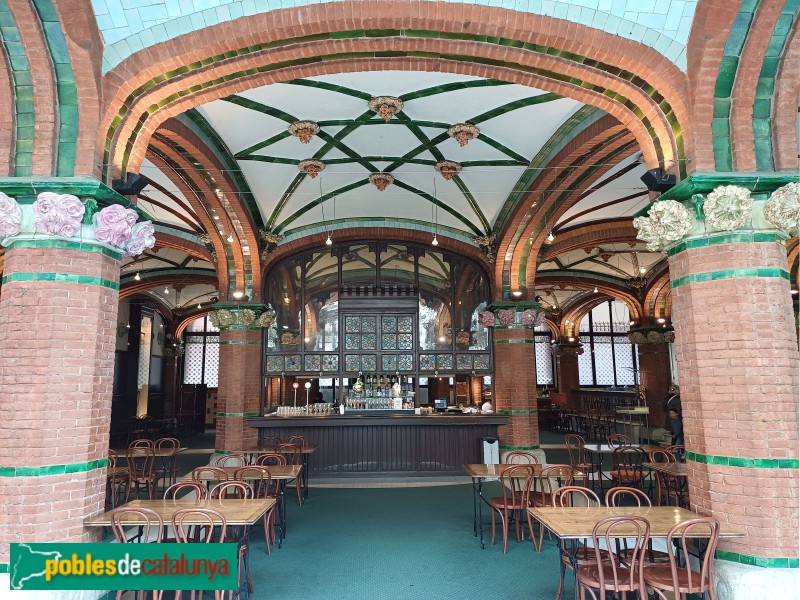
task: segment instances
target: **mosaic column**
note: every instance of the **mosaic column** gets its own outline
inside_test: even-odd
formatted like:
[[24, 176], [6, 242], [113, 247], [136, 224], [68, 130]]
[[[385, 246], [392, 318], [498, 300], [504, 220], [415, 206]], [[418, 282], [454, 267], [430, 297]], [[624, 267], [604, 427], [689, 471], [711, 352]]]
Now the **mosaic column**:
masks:
[[[14, 199], [0, 192], [0, 244], [6, 247], [0, 303], [0, 503], [0, 571], [9, 572], [9, 544], [21, 542], [77, 542], [100, 541], [101, 531], [83, 527], [84, 518], [104, 510], [119, 287], [120, 262], [125, 254], [138, 255], [155, 244], [152, 222], [135, 223], [140, 214], [115, 203], [98, 211], [97, 201], [54, 192], [25, 193], [24, 184], [15, 184], [22, 191]], [[83, 181], [65, 185], [69, 190], [99, 189], [101, 184]], [[124, 200], [105, 187], [105, 199]]]
[[544, 455], [539, 448], [539, 433], [537, 403], [536, 372], [534, 349], [534, 327], [544, 319], [544, 314], [537, 310], [538, 304], [519, 302], [515, 303], [494, 303], [484, 315], [483, 324], [493, 325], [494, 379], [495, 410], [499, 414], [509, 416], [508, 424], [498, 427], [501, 453], [516, 450], [535, 451], [543, 461]]
[[262, 377], [262, 328], [269, 328], [275, 320], [275, 312], [260, 304], [219, 304], [216, 311], [210, 314], [211, 322], [220, 329], [218, 400], [216, 419], [216, 452], [222, 454], [239, 451], [256, 445], [259, 431], [248, 426], [246, 418], [260, 416]]
[[[798, 396], [798, 354], [785, 245], [786, 230], [796, 234], [800, 219], [800, 184], [789, 184], [767, 199], [766, 194], [754, 198], [746, 187], [726, 185], [692, 197], [688, 208], [673, 200], [654, 203], [647, 220], [636, 220], [650, 246], [667, 251], [671, 278], [672, 312], [684, 423], [689, 491], [692, 509], [748, 534], [744, 538], [721, 541], [716, 556], [717, 597], [721, 600], [753, 598], [754, 590], [763, 598], [795, 597], [798, 561]], [[751, 188], [758, 184], [753, 176], [748, 184]], [[663, 239], [666, 231], [673, 239]]]
[[669, 344], [675, 340], [674, 331], [666, 323], [662, 325], [654, 323], [648, 327], [639, 327], [630, 331], [628, 336], [632, 344], [636, 344], [638, 351], [637, 355], [640, 386], [640, 392], [644, 397], [647, 406], [649, 410], [648, 419], [651, 428], [663, 426], [667, 420], [664, 410], [665, 402], [672, 383]]

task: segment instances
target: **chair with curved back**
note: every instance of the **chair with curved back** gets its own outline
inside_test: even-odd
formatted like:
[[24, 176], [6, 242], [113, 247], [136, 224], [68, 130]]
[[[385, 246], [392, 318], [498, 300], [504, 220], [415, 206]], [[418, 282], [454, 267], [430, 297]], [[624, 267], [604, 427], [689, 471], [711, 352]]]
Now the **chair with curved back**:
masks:
[[495, 512], [500, 517], [503, 536], [503, 554], [507, 553], [508, 530], [511, 518], [515, 519], [517, 541], [521, 541], [520, 532], [523, 514], [527, 514], [527, 509], [530, 504], [529, 499], [531, 487], [535, 473], [533, 465], [529, 464], [515, 464], [503, 470], [500, 476], [500, 483], [503, 495], [499, 497], [492, 498], [489, 503], [492, 510], [492, 538], [491, 543], [495, 544], [496, 530]]
[[286, 457], [282, 454], [280, 454], [273, 452], [268, 453], [260, 453], [256, 460], [254, 465], [259, 466], [286, 465], [287, 463]]
[[211, 490], [210, 498], [219, 500], [236, 499], [254, 499], [254, 489], [249, 483], [239, 480], [229, 480], [220, 483]]
[[567, 434], [564, 439], [569, 454], [570, 466], [577, 471], [583, 473], [594, 489], [595, 481], [592, 476], [597, 475], [599, 483], [602, 485], [602, 477], [599, 473], [601, 467], [590, 460], [585, 449], [585, 441], [583, 437], [577, 434]]
[[[275, 448], [276, 453], [286, 456], [287, 465], [303, 465], [302, 454], [302, 447], [296, 444], [283, 443]], [[302, 506], [302, 484], [301, 486], [302, 474], [294, 480], [297, 492], [298, 505]]]
[[[535, 476], [533, 486], [530, 493], [530, 500], [531, 506], [542, 507], [548, 507], [553, 505], [553, 496], [557, 489], [563, 486], [572, 486], [575, 478], [575, 470], [571, 465], [556, 464], [543, 467], [538, 475]], [[533, 532], [533, 519], [529, 519], [529, 526], [534, 547], [537, 552], [541, 550], [542, 543], [544, 532], [544, 527], [540, 524], [539, 528], [538, 545]]]
[[613, 467], [610, 473], [612, 485], [617, 486], [643, 488], [643, 465], [646, 455], [642, 448], [630, 446], [623, 446], [614, 450], [612, 456], [612, 463]]
[[[561, 554], [560, 577], [556, 596], [556, 600], [560, 600], [563, 589], [564, 580], [567, 568], [572, 569], [574, 564], [579, 568], [586, 565], [595, 564], [596, 560], [594, 548], [589, 545], [585, 538], [584, 540], [560, 540]], [[562, 486], [556, 490], [553, 496], [553, 507], [568, 507], [572, 508], [584, 506], [588, 509], [603, 506], [593, 490], [580, 486]], [[601, 550], [601, 553], [607, 554], [607, 550]]]
[[228, 481], [228, 474], [221, 468], [213, 466], [201, 466], [192, 470], [191, 475], [191, 480], [202, 484], [206, 486], [209, 492], [213, 490], [213, 488], [221, 482]]
[[[664, 480], [664, 474], [656, 470], [651, 470], [649, 475], [650, 483], [648, 494], [654, 494], [656, 506], [661, 506], [667, 489]], [[648, 453], [649, 462], [665, 464], [676, 461], [674, 455], [661, 449], [650, 449]], [[655, 490], [653, 490], [653, 483], [655, 483]]]
[[119, 456], [117, 452], [113, 450], [109, 450], [107, 473], [106, 500], [106, 505], [113, 509], [117, 506], [120, 491], [124, 488], [127, 493], [128, 479], [128, 470], [119, 468]]
[[526, 451], [520, 451], [518, 450], [509, 452], [504, 456], [503, 461], [506, 464], [538, 464], [537, 458], [532, 454]]
[[280, 445], [284, 442], [280, 437], [276, 436], [266, 436], [260, 440], [258, 444], [259, 448], [269, 448]]
[[248, 482], [252, 487], [255, 498], [276, 498], [276, 504], [264, 514], [264, 519], [265, 537], [268, 554], [271, 554], [270, 544], [275, 542], [275, 525], [274, 520], [277, 503], [277, 496], [273, 494], [272, 477], [268, 466], [246, 466], [237, 469], [234, 475], [235, 480]]
[[222, 467], [240, 467], [247, 466], [249, 462], [247, 455], [240, 453], [232, 453], [216, 457], [213, 462], [213, 466]]
[[[628, 487], [615, 487], [607, 491], [605, 498], [606, 507], [638, 506], [636, 507], [651, 507], [652, 503], [649, 497], [643, 491], [636, 488]], [[661, 562], [666, 562], [670, 559], [668, 553], [654, 550], [651, 541], [648, 545], [646, 556], [650, 563]], [[616, 553], [619, 558], [624, 561], [630, 558], [630, 549], [628, 548], [626, 540], [616, 540]]]
[[171, 454], [164, 456], [156, 457], [156, 471], [159, 481], [164, 478], [164, 488], [169, 487], [175, 483], [177, 479], [177, 460], [176, 462], [177, 451], [180, 447], [180, 441], [176, 438], [163, 437], [158, 439], [154, 442], [154, 448], [161, 451], [168, 450], [172, 450]]
[[617, 448], [625, 446], [631, 446], [632, 444], [631, 439], [625, 434], [614, 433], [607, 436], [606, 440], [608, 445], [612, 448]]
[[136, 439], [132, 441], [128, 444], [128, 448], [142, 448], [140, 447], [149, 448], [154, 448], [154, 443], [151, 439], [141, 438], [140, 439]]
[[[650, 537], [650, 524], [645, 518], [632, 516], [604, 518], [593, 527], [592, 540], [597, 563], [579, 568], [576, 575], [578, 589], [581, 600], [585, 599], [587, 590], [591, 591], [593, 598], [605, 599], [608, 592], [620, 593], [637, 592], [640, 598], [647, 598], [646, 594], [640, 591], [641, 585], [641, 570], [644, 564], [646, 552]], [[601, 552], [601, 545], [609, 549], [618, 537], [623, 537], [631, 543], [629, 559], [623, 563], [621, 559], [613, 553], [608, 553], [605, 561]], [[593, 594], [595, 590], [599, 591], [597, 595]]]
[[[227, 531], [227, 523], [223, 514], [212, 508], [199, 508], [195, 507], [178, 510], [174, 513], [172, 519], [172, 525], [178, 543], [218, 543], [226, 541]], [[214, 600], [223, 600], [226, 591], [220, 590], [214, 590]], [[197, 599], [201, 600], [204, 595], [202, 591], [198, 591], [195, 597], [195, 591], [190, 591], [191, 600]]]
[[685, 450], [685, 446], [681, 444], [676, 444], [678, 445], [673, 445], [667, 446], [665, 450], [674, 456], [676, 461], [683, 462], [684, 458]]
[[307, 441], [305, 437], [301, 435], [293, 435], [288, 438], [289, 439], [285, 442], [289, 444], [294, 444], [304, 448], [307, 444]]
[[[118, 543], [130, 543], [134, 539], [138, 539], [138, 543], [162, 542], [162, 533], [164, 529], [164, 523], [162, 517], [155, 511], [145, 508], [138, 508], [120, 507], [112, 512], [110, 516], [112, 533]], [[125, 520], [129, 523], [133, 520], [137, 524], [138, 535], [128, 540], [125, 529]], [[163, 594], [162, 590], [156, 590], [152, 592], [152, 600], [160, 600]], [[126, 590], [116, 590], [115, 600], [121, 600]], [[139, 591], [137, 597], [143, 599], [147, 597], [147, 591]]]
[[[720, 524], [716, 519], [707, 517], [687, 520], [677, 524], [670, 529], [667, 536], [667, 546], [670, 550], [669, 565], [646, 565], [642, 571], [641, 578], [643, 588], [653, 589], [658, 598], [665, 600], [674, 596], [684, 598], [689, 594], [703, 594], [707, 592], [712, 600], [716, 598], [714, 587], [713, 565], [716, 548], [719, 540]], [[707, 539], [708, 543], [702, 558], [699, 571], [692, 568], [693, 555], [689, 552], [692, 546], [691, 539], [701, 537]], [[663, 593], [664, 591], [673, 593], [668, 596]]]
[[170, 500], [177, 506], [179, 499], [187, 499], [191, 496], [196, 499], [203, 500], [207, 498], [208, 492], [207, 487], [200, 482], [196, 481], [185, 481], [176, 483], [170, 486], [165, 490], [163, 499], [166, 502]]
[[129, 500], [131, 490], [135, 492], [135, 499], [139, 497], [140, 486], [143, 486], [147, 493], [149, 499], [154, 499], [156, 495], [157, 474], [155, 471], [155, 456], [153, 447], [135, 447], [127, 449], [126, 456], [128, 467], [128, 488], [126, 494], [126, 502]]

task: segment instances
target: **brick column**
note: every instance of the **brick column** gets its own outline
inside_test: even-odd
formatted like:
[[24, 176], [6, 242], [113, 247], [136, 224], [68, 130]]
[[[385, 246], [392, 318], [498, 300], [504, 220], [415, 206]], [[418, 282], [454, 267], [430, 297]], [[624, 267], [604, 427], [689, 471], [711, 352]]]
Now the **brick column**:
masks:
[[649, 422], [651, 427], [664, 425], [666, 418], [664, 411], [665, 401], [668, 395], [668, 391], [671, 385], [671, 369], [669, 353], [669, 344], [664, 342], [652, 344], [638, 344], [638, 363], [640, 383], [640, 387], [644, 392], [649, 411]]
[[137, 220], [136, 213], [115, 205], [93, 216], [76, 196], [41, 193], [34, 203], [34, 197], [20, 198], [20, 204], [0, 192], [0, 236], [6, 249], [0, 302], [0, 572], [9, 572], [10, 542], [100, 542], [101, 530], [83, 527], [84, 518], [104, 510], [122, 246], [138, 255], [145, 247], [153, 247], [152, 224], [139, 224], [133, 230], [134, 239], [145, 227], [148, 240], [137, 250], [131, 239], [131, 225], [125, 219]]
[[247, 417], [260, 416], [262, 376], [262, 324], [274, 319], [274, 313], [261, 305], [218, 305], [216, 313], [211, 313], [212, 320], [220, 329], [219, 374], [215, 448], [218, 453], [229, 453], [257, 444], [258, 430], [248, 426]]
[[539, 446], [539, 432], [536, 395], [536, 371], [534, 351], [534, 336], [533, 327], [527, 321], [537, 315], [538, 304], [517, 303], [509, 304], [493, 304], [491, 308], [496, 316], [493, 338], [494, 368], [494, 402], [496, 413], [508, 415], [508, 424], [498, 428], [501, 453], [513, 450], [537, 450]]
[[798, 353], [785, 248], [775, 231], [722, 233], [684, 241], [668, 250], [672, 295], [672, 311], [683, 410], [689, 489], [693, 508], [748, 533], [746, 538], [720, 542], [716, 562], [719, 598], [752, 598], [756, 588], [760, 597], [782, 597], [795, 586], [798, 561], [798, 397]]

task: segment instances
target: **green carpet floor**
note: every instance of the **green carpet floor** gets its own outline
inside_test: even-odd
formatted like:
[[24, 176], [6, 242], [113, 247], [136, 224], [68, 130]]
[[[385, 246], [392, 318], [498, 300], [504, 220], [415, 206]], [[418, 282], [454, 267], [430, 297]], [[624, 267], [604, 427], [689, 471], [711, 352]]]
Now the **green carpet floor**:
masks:
[[[281, 549], [273, 548], [272, 556], [267, 556], [261, 526], [252, 531], [251, 568], [255, 590], [253, 600], [279, 599], [287, 600], [460, 600], [474, 597], [535, 600], [554, 598], [558, 580], [558, 555], [555, 541], [546, 542], [542, 553], [536, 554], [529, 539], [518, 544], [512, 531], [507, 555], [503, 555], [501, 538], [496, 545], [482, 549], [472, 530], [472, 486], [455, 485], [434, 487], [359, 489], [312, 489], [307, 503], [300, 508], [293, 499], [288, 505], [288, 535]], [[570, 597], [573, 589], [569, 574], [565, 597]], [[494, 483], [488, 485], [491, 493], [499, 493], [499, 487]], [[490, 517], [484, 509], [486, 523]]]

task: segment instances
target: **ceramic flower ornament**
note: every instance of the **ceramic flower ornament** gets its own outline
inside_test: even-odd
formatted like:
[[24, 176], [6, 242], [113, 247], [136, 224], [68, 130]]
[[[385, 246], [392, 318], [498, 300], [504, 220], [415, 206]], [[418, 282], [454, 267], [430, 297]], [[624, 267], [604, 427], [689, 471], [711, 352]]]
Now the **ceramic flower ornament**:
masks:
[[96, 228], [95, 237], [98, 241], [122, 248], [131, 237], [132, 229], [135, 224], [138, 217], [137, 213], [133, 210], [115, 204], [106, 207], [99, 211], [95, 216]]
[[493, 327], [495, 324], [495, 317], [492, 311], [487, 310], [481, 313], [479, 319], [480, 324], [484, 327]]
[[678, 241], [691, 232], [693, 225], [691, 213], [682, 205], [675, 200], [663, 200], [653, 204], [648, 213], [649, 217], [639, 217], [633, 220], [633, 225], [638, 231], [637, 238], [647, 243], [647, 249], [651, 251], [659, 251], [671, 244]]
[[147, 249], [153, 248], [155, 244], [155, 232], [154, 227], [151, 221], [144, 221], [133, 226], [131, 232], [131, 236], [125, 245], [126, 255], [135, 256], [142, 254]]
[[34, 223], [37, 232], [43, 233], [54, 236], [73, 237], [81, 230], [81, 223], [85, 210], [83, 203], [75, 196], [67, 194], [59, 194], [52, 192], [41, 192], [33, 205], [35, 218]]
[[21, 229], [21, 220], [22, 214], [20, 206], [15, 199], [8, 196], [0, 191], [0, 239], [17, 235]]
[[774, 191], [770, 197], [764, 208], [764, 217], [772, 224], [778, 228], [796, 234], [800, 228], [800, 183], [793, 182], [783, 186]]
[[742, 228], [750, 221], [752, 212], [753, 202], [748, 189], [738, 186], [731, 185], [718, 187], [708, 194], [703, 205], [706, 223], [718, 231], [729, 231]]

